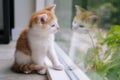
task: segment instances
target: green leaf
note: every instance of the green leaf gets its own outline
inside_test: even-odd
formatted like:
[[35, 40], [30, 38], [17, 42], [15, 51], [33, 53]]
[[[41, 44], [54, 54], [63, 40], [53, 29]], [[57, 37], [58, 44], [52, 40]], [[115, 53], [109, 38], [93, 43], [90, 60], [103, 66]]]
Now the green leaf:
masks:
[[108, 44], [110, 46], [116, 46], [120, 45], [120, 26], [118, 25], [114, 25], [116, 26], [113, 26], [107, 34], [107, 36], [105, 40], [104, 39], [104, 43]]

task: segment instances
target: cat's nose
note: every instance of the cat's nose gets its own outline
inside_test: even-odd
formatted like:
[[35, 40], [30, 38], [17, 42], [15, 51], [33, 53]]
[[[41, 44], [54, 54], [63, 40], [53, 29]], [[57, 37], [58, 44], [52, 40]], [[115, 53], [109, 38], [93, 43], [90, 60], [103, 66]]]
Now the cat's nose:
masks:
[[61, 29], [59, 28], [61, 27], [57, 27], [57, 30]]
[[57, 26], [57, 30], [61, 29], [60, 28], [60, 26]]

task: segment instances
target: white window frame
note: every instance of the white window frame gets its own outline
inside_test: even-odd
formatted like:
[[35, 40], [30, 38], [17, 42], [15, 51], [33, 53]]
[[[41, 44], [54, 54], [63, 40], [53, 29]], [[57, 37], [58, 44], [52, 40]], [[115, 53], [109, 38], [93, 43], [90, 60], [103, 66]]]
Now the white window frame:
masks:
[[[79, 70], [81, 69], [77, 67], [74, 63], [66, 54], [56, 43], [55, 45], [56, 51], [59, 57], [61, 62], [64, 63], [65, 67], [66, 68], [62, 71], [59, 71], [49, 68], [47, 72], [48, 79], [51, 80], [90, 80], [82, 70]], [[43, 9], [44, 7], [54, 3], [54, 0], [36, 0], [36, 11]], [[46, 64], [49, 66], [51, 66], [51, 62], [47, 59], [46, 60]]]

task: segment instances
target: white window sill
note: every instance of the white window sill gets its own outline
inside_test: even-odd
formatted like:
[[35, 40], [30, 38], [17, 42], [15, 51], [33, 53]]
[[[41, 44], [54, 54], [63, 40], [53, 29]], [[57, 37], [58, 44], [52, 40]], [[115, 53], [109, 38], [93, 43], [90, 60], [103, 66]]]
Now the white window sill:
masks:
[[[62, 64], [64, 64], [65, 68], [63, 71], [60, 71], [54, 70], [51, 68], [48, 69], [47, 74], [49, 80], [90, 80], [82, 70], [79, 70], [81, 69], [77, 67], [73, 62], [65, 53], [56, 43], [55, 45], [56, 51]], [[51, 64], [48, 60], [46, 61], [48, 65], [52, 65]]]

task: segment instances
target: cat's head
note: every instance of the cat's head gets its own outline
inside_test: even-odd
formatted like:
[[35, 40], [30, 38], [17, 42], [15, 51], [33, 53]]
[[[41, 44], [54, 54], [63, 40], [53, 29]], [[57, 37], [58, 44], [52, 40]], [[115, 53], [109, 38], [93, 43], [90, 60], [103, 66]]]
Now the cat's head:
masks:
[[72, 29], [77, 32], [85, 32], [91, 28], [93, 28], [93, 25], [97, 23], [98, 18], [95, 14], [95, 13], [92, 12], [84, 9], [76, 5], [75, 7], [76, 9], [76, 14], [73, 20], [72, 25], [73, 26]]
[[49, 34], [57, 32], [59, 29], [60, 28], [58, 24], [56, 15], [55, 14], [55, 9], [56, 5], [54, 5], [56, 4], [52, 5], [48, 7], [47, 7], [44, 9], [40, 11], [33, 13], [33, 15], [31, 16], [29, 24], [29, 28], [36, 31], [37, 33], [37, 31], [42, 33], [46, 33]]

